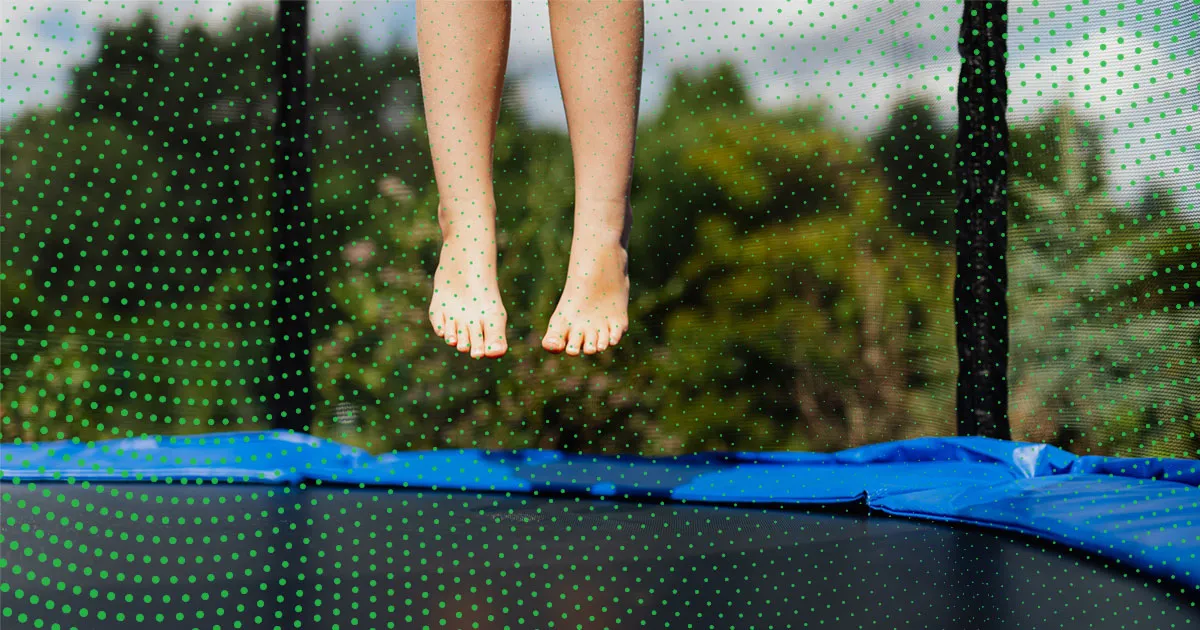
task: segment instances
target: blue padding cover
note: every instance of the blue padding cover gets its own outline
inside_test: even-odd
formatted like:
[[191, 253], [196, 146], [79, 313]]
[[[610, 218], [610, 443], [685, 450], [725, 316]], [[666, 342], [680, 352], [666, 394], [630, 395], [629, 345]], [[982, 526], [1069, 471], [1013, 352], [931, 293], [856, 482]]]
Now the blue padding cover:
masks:
[[55, 480], [154, 481], [198, 480], [233, 483], [295, 483], [303, 480], [320, 478], [331, 467], [354, 466], [355, 462], [372, 459], [365, 451], [309, 436], [279, 431], [264, 432], [237, 432], [192, 436], [152, 436], [109, 440], [87, 444], [65, 441], [17, 445], [9, 444], [0, 445], [0, 478], [7, 480]]
[[1200, 591], [1200, 463], [1190, 460], [1078, 457], [1051, 446], [975, 438], [926, 438], [867, 446], [834, 453], [710, 453], [668, 458], [575, 455], [536, 450], [493, 452], [469, 449], [372, 455], [362, 450], [306, 436], [270, 431], [191, 436], [118, 439], [91, 444], [64, 442], [0, 445], [0, 480], [17, 483], [41, 481], [134, 481], [228, 483], [297, 483], [302, 481], [423, 488], [450, 491], [572, 493], [602, 497], [741, 504], [818, 504], [863, 502], [871, 509], [892, 514], [1016, 531], [1052, 540], [1158, 576], [1169, 577]]
[[1071, 463], [1070, 472], [1088, 474], [1104, 474], [1141, 479], [1159, 479], [1172, 481], [1200, 487], [1200, 461], [1190, 460], [1142, 458], [1122, 458], [1091, 456], [1084, 456]]
[[356, 459], [353, 466], [328, 466], [318, 480], [345, 483], [484, 492], [499, 491], [523, 492], [531, 490], [530, 482], [516, 476], [509, 465], [485, 461], [476, 451], [454, 450], [448, 451], [392, 453], [373, 458]]
[[953, 438], [920, 438], [903, 441], [869, 445], [833, 453], [736, 453], [733, 457], [738, 461], [749, 463], [845, 464], [921, 463], [926, 462], [955, 462], [993, 464], [1009, 469], [1016, 475], [1027, 477], [1050, 475], [1067, 471], [1078, 457], [1054, 447], [1042, 444], [1017, 443], [978, 437], [957, 437]]
[[980, 525], [1018, 531], [1048, 539], [1156, 574], [1168, 576], [1195, 587], [1200, 587], [1200, 488], [1179, 483], [1082, 474], [1016, 480], [1012, 483], [972, 488], [941, 488], [883, 496], [871, 502], [873, 507], [893, 514]]
[[891, 493], [902, 493], [935, 488], [950, 488], [968, 490], [975, 487], [1009, 483], [1018, 478], [1012, 471], [1001, 466], [976, 463], [952, 462], [923, 462], [919, 463], [883, 463], [862, 465], [828, 464], [759, 464], [741, 465], [704, 475], [676, 488], [671, 495], [673, 499], [703, 502], [723, 502], [776, 504], [783, 503], [818, 504], [854, 502]]

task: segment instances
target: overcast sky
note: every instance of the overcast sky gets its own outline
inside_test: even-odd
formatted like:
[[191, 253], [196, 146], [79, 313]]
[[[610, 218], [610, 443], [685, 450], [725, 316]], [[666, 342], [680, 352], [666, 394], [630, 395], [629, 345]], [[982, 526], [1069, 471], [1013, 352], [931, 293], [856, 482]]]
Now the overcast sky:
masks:
[[[647, 0], [642, 116], [654, 116], [662, 100], [666, 77], [682, 69], [704, 68], [726, 59], [735, 61], [752, 93], [766, 107], [781, 109], [819, 97], [838, 127], [851, 134], [871, 134], [898, 100], [919, 91], [938, 101], [948, 123], [956, 120], [954, 95], [960, 64], [956, 43], [962, 0], [859, 0], [855, 2], [800, 0]], [[1110, 152], [1105, 162], [1121, 202], [1144, 191], [1147, 177], [1179, 192], [1185, 207], [1200, 202], [1200, 8], [1170, 0], [1118, 3], [1072, 0], [1011, 0], [1009, 30], [1010, 124], [1033, 118], [1056, 99], [1072, 102], [1083, 117], [1097, 125]], [[56, 104], [68, 85], [69, 69], [95, 53], [102, 24], [135, 19], [149, 10], [161, 14], [173, 29], [201, 21], [217, 29], [248, 7], [269, 5], [261, 0], [161, 0], [67, 0], [30, 2], [4, 2], [0, 38], [0, 118], [6, 121], [24, 107]], [[566, 128], [554, 65], [546, 0], [514, 0], [509, 76], [526, 87], [524, 110], [532, 123]], [[355, 32], [378, 50], [399, 43], [415, 48], [415, 6], [413, 1], [313, 0], [311, 28], [316, 45]]]

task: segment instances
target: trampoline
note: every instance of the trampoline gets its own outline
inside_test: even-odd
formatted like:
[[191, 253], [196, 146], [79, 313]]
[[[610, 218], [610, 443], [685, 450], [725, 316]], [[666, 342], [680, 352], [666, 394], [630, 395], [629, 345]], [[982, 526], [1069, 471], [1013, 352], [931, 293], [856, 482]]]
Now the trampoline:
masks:
[[[535, 345], [566, 250], [570, 143], [534, 120], [548, 73], [538, 48], [517, 56], [538, 73], [506, 83], [496, 153], [500, 230], [513, 348], [495, 363], [470, 362], [427, 331], [428, 290], [437, 258], [436, 200], [413, 45], [361, 35], [411, 24], [412, 4], [279, 2], [271, 14], [233, 2], [208, 3], [196, 26], [165, 4], [160, 18], [100, 1], [10, 21], [40, 43], [9, 49], [3, 133], [3, 441], [0, 445], [0, 624], [6, 629], [692, 628], [1156, 629], [1200, 627], [1200, 460], [1196, 147], [1195, 7], [965, 2], [840, 4], [647, 1], [648, 97], [639, 136], [629, 337], [601, 358], [549, 357]], [[73, 42], [86, 27], [98, 36], [91, 54], [68, 47], [70, 81], [51, 76], [41, 42]], [[63, 103], [27, 100], [54, 82], [70, 85]], [[403, 9], [350, 16], [348, 5]]]
[[287, 432], [251, 432], [202, 437], [140, 438], [91, 444], [49, 443], [3, 449], [7, 585], [5, 618], [33, 627], [326, 628], [367, 627], [660, 627], [785, 628], [799, 627], [1044, 628], [1192, 627], [1199, 622], [1200, 468], [1195, 461], [1077, 457], [1052, 447], [980, 438], [926, 438], [831, 453], [719, 453], [665, 458], [572, 455], [553, 451], [437, 451], [380, 455]]

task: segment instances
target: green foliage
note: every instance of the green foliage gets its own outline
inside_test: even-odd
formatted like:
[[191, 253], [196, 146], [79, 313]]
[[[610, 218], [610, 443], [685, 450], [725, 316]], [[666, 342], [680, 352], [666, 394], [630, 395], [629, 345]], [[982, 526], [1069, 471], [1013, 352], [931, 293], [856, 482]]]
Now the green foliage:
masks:
[[[312, 100], [315, 304], [310, 365], [318, 388], [314, 432], [376, 450], [440, 447], [545, 448], [650, 454], [715, 449], [833, 449], [872, 441], [954, 432], [954, 132], [917, 99], [898, 104], [887, 125], [861, 143], [827, 125], [815, 103], [776, 113], [756, 108], [734, 63], [672, 77], [664, 109], [639, 130], [633, 204], [631, 330], [620, 346], [596, 357], [552, 357], [538, 344], [565, 279], [573, 203], [570, 143], [563, 133], [529, 127], [511, 108], [501, 113], [495, 167], [502, 291], [510, 316], [511, 352], [499, 361], [471, 361], [432, 335], [425, 317], [440, 243], [415, 53], [399, 49], [371, 57], [354, 38], [314, 51]], [[151, 21], [109, 31], [97, 57], [80, 66], [67, 103], [49, 115], [24, 113], [3, 128], [3, 324], [3, 435], [7, 441], [264, 427], [270, 350], [271, 232], [276, 226], [272, 154], [276, 77], [269, 19], [250, 13], [221, 34], [191, 27], [172, 40]], [[1110, 200], [1095, 130], [1064, 109], [1012, 130], [1010, 265], [1012, 420], [1018, 438], [1055, 441], [1080, 452], [1196, 456], [1197, 224], [1162, 191], [1137, 208], [1116, 208]]]
[[1200, 333], [1195, 302], [1200, 298], [1199, 223], [1187, 217], [1164, 190], [1157, 189], [1135, 209], [1118, 208], [1111, 199], [1096, 129], [1063, 106], [1049, 113], [1042, 123], [1013, 133], [1012, 173], [1010, 177], [1010, 274], [1013, 390], [1011, 404], [1015, 434], [1034, 441], [1057, 441], [1081, 451], [1135, 455], [1196, 456], [1199, 405], [1196, 397]]

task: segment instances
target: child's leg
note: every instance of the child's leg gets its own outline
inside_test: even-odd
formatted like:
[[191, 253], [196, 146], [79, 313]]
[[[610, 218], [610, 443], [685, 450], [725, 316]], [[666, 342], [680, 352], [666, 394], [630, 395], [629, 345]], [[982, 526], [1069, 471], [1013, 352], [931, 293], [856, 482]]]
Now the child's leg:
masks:
[[498, 357], [506, 352], [506, 314], [498, 287], [494, 192], [492, 180], [493, 148], [508, 51], [511, 9], [509, 0], [442, 1], [418, 0], [416, 8], [420, 76], [439, 201], [438, 213], [443, 239], [429, 313], [434, 330], [452, 346], [475, 357]]
[[644, 24], [642, 0], [619, 2], [607, 1], [549, 0], [549, 9], [554, 53], [565, 106], [575, 168], [575, 219], [567, 282], [542, 344], [552, 352], [593, 354], [617, 343], [628, 325], [628, 299], [627, 248], [632, 215], [629, 199], [640, 88]]

